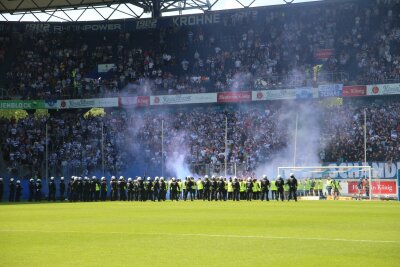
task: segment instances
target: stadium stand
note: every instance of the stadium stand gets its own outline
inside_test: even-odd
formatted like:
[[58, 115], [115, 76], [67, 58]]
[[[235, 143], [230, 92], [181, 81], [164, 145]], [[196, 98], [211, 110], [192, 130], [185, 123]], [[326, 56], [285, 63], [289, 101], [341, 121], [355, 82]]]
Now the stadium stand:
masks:
[[[283, 88], [316, 87], [321, 84], [341, 83], [346, 85], [388, 83], [399, 82], [400, 76], [400, 1], [330, 1], [292, 6], [280, 6], [221, 12], [221, 23], [212, 25], [172, 26], [132, 31], [126, 30], [97, 32], [68, 30], [59, 32], [30, 30], [13, 24], [0, 32], [1, 87], [5, 88], [6, 94], [2, 99], [39, 99], [51, 102], [61, 99], [125, 96], [167, 95], [260, 90], [274, 90]], [[103, 162], [108, 172], [115, 173], [145, 164], [147, 170], [154, 170], [161, 161], [161, 120], [165, 121], [165, 163], [179, 144], [185, 144], [189, 152], [184, 155], [184, 161], [191, 165], [194, 172], [219, 171], [224, 160], [224, 120], [228, 118], [230, 140], [228, 162], [240, 164], [245, 172], [252, 172], [263, 162], [271, 160], [274, 153], [287, 146], [289, 129], [271, 118], [278, 118], [287, 111], [285, 102], [243, 106], [239, 108], [218, 105], [188, 106], [173, 111], [153, 108], [138, 110], [134, 112], [110, 109], [105, 117], [84, 119], [82, 115], [87, 110], [55, 112], [48, 118], [36, 118], [32, 115], [17, 121], [2, 120], [0, 129], [3, 159], [12, 175], [44, 176], [45, 140], [44, 124], [49, 125], [49, 174], [69, 176], [77, 172], [87, 174], [99, 169]], [[386, 98], [382, 97], [381, 101], [365, 100], [358, 102], [346, 100], [343, 105], [323, 108], [322, 131], [318, 142], [321, 162], [350, 162], [363, 160], [363, 109], [369, 110], [368, 157], [371, 161], [399, 161], [400, 106], [397, 97]], [[100, 150], [103, 131], [105, 140], [104, 153]], [[108, 64], [104, 73], [98, 71], [100, 64]]]
[[[370, 0], [318, 3], [300, 5], [249, 9], [241, 12], [222, 13], [222, 23], [214, 25], [167, 27], [137, 31], [110, 31], [99, 34], [82, 31], [67, 34], [16, 29], [4, 32], [2, 38], [11, 41], [0, 43], [0, 61], [4, 56], [15, 59], [6, 63], [5, 82], [3, 87], [8, 88], [8, 95], [32, 99], [61, 98], [84, 98], [119, 94], [123, 91], [140, 95], [194, 93], [219, 91], [248, 90], [261, 87], [269, 89], [304, 86], [313, 84], [313, 67], [324, 59], [322, 74], [325, 82], [337, 82], [348, 84], [386, 83], [399, 81], [400, 59], [399, 47], [400, 35], [399, 2]], [[115, 64], [114, 68], [105, 75], [98, 75], [97, 68], [99, 64]]]

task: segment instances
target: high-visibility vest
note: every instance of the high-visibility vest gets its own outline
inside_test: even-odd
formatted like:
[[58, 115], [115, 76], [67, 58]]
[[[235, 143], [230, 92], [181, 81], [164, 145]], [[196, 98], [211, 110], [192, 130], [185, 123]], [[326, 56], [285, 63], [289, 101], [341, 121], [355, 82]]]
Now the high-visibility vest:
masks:
[[246, 183], [243, 181], [241, 181], [240, 184], [240, 192], [245, 192], [246, 190]]
[[302, 181], [299, 181], [298, 184], [297, 190], [302, 191], [300, 190], [304, 190], [304, 186]]
[[276, 185], [276, 181], [274, 180], [272, 180], [270, 184], [271, 191], [276, 191], [277, 189]]
[[311, 181], [309, 180], [308, 179], [305, 183], [305, 190], [310, 190], [311, 186]]
[[185, 180], [182, 184], [181, 182], [182, 188], [184, 190], [186, 190], [186, 182]]
[[323, 190], [323, 181], [321, 180], [319, 180], [317, 184], [317, 189], [319, 190]]
[[178, 190], [180, 193], [182, 190], [182, 182], [180, 182], [182, 181], [178, 182], [178, 187], [179, 185]]
[[197, 182], [197, 189], [199, 190], [203, 190], [203, 184], [201, 180], [200, 180], [198, 181]]
[[289, 191], [289, 185], [285, 183], [283, 187], [285, 192]]
[[233, 189], [232, 182], [229, 181], [227, 184], [227, 191], [229, 192], [233, 192]]
[[95, 189], [96, 191], [100, 191], [100, 185], [96, 183], [96, 188]]
[[261, 181], [257, 181], [258, 186], [258, 190], [260, 193], [261, 189]]

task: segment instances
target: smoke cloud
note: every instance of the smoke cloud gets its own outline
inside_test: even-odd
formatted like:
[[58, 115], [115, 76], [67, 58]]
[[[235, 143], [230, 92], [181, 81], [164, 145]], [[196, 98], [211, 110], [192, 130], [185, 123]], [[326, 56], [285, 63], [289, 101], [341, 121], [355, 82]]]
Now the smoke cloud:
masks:
[[[278, 175], [278, 167], [307, 166], [319, 166], [321, 161], [319, 156], [321, 149], [320, 143], [321, 125], [321, 120], [323, 116], [323, 110], [318, 103], [304, 102], [290, 102], [283, 106], [275, 119], [277, 121], [278, 133], [286, 135], [287, 143], [286, 147], [270, 156], [271, 161], [258, 167], [255, 172], [257, 176], [266, 175], [271, 178]], [[288, 177], [290, 172], [295, 172], [291, 170], [288, 170], [283, 173], [284, 177]], [[296, 117], [298, 116], [297, 135], [296, 132]], [[297, 175], [311, 175], [308, 173], [297, 173]], [[296, 157], [295, 154], [295, 146], [296, 148]]]

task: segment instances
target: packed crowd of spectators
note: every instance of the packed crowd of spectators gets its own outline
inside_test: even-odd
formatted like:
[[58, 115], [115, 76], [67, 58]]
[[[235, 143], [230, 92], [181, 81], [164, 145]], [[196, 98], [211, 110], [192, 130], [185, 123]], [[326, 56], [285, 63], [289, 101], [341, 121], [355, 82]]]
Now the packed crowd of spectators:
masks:
[[[39, 175], [44, 169], [46, 153], [46, 122], [48, 131], [48, 163], [50, 172], [54, 174], [80, 173], [87, 174], [104, 167], [107, 172], [115, 173], [145, 165], [160, 172], [162, 157], [162, 140], [164, 140], [164, 157], [165, 171], [172, 164], [190, 165], [194, 172], [204, 173], [206, 164], [214, 171], [222, 170], [225, 160], [225, 140], [228, 140], [226, 153], [229, 164], [236, 163], [246, 170], [255, 170], [259, 165], [271, 161], [289, 146], [293, 145], [295, 116], [285, 116], [290, 112], [294, 113], [298, 110], [295, 104], [291, 107], [285, 103], [275, 103], [236, 107], [202, 107], [169, 111], [165, 110], [145, 110], [133, 112], [121, 111], [110, 113], [103, 117], [84, 118], [81, 113], [61, 113], [56, 116], [41, 118], [36, 118], [32, 115], [18, 121], [2, 121], [0, 130], [3, 158], [12, 172], [22, 165], [28, 166]], [[320, 117], [310, 125], [302, 118], [299, 123], [299, 131], [304, 131], [304, 125], [308, 128], [305, 136], [299, 135], [297, 142], [299, 158], [304, 158], [307, 152], [316, 154], [320, 162], [344, 162], [363, 161], [364, 157], [363, 129], [364, 111], [367, 107], [367, 156], [369, 161], [400, 161], [400, 101], [383, 103], [346, 104], [336, 107], [324, 107], [317, 101], [307, 108], [312, 112], [319, 113]], [[316, 150], [303, 144], [309, 139], [316, 144]], [[226, 121], [228, 131], [225, 139]]]
[[[128, 32], [91, 33], [87, 32], [62, 33], [10, 32], [8, 38], [12, 38], [7, 49], [0, 47], [0, 62], [5, 52], [12, 54], [13, 61], [7, 63], [6, 80], [5, 86], [10, 96], [20, 95], [25, 98], [79, 98], [129, 93], [142, 95], [155, 94], [171, 94], [260, 89], [273, 89], [277, 87], [315, 86], [313, 67], [318, 64], [324, 64], [317, 82], [338, 82], [348, 84], [382, 83], [400, 81], [400, 0], [384, 1], [370, 0], [365, 1], [335, 3], [316, 3], [306, 5], [248, 9], [225, 14], [220, 25], [174, 27]], [[98, 74], [97, 64], [116, 64], [107, 74]], [[326, 57], [324, 63], [319, 58], [322, 52]]]

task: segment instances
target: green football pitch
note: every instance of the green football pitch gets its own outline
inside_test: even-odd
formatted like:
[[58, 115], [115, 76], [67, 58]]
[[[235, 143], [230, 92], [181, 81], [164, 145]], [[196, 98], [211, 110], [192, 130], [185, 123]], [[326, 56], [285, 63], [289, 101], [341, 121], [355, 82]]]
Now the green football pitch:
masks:
[[331, 201], [273, 202], [201, 202], [167, 202], [162, 203], [144, 202], [67, 203], [15, 204], [0, 204], [0, 266], [364, 266], [400, 266], [400, 203], [396, 202]]

